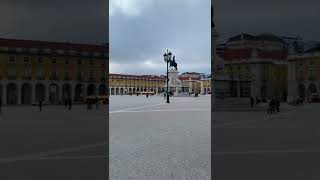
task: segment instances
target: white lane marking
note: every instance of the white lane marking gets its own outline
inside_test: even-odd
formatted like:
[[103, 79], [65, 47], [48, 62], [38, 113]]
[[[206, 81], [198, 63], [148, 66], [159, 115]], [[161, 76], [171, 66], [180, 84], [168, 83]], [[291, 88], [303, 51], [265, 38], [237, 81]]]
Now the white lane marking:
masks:
[[128, 108], [120, 110], [113, 111], [109, 111], [109, 114], [117, 113], [125, 111], [135, 110], [136, 109], [140, 109], [144, 108], [157, 106], [167, 104], [165, 103], [158, 103], [160, 104], [155, 104], [151, 105], [143, 106], [138, 107]]
[[255, 155], [259, 154], [274, 153], [319, 153], [320, 151], [320, 149], [289, 149], [285, 150], [265, 150], [247, 151], [241, 151], [231, 152], [233, 151], [227, 152], [213, 152], [213, 155], [246, 155]]
[[0, 163], [7, 163], [19, 161], [23, 160], [34, 159], [47, 156], [58, 154], [60, 154], [64, 153], [77, 151], [90, 148], [95, 148], [95, 147], [107, 145], [107, 142], [101, 142], [103, 143], [99, 143], [93, 144], [80, 146], [76, 147], [68, 148], [61, 149], [48, 151], [44, 152], [30, 154], [18, 156], [16, 157], [2, 158], [0, 159]]
[[176, 112], [181, 111], [210, 111], [210, 109], [176, 109], [172, 110], [149, 110], [133, 111], [121, 111], [125, 113], [138, 112], [174, 112], [178, 111]]

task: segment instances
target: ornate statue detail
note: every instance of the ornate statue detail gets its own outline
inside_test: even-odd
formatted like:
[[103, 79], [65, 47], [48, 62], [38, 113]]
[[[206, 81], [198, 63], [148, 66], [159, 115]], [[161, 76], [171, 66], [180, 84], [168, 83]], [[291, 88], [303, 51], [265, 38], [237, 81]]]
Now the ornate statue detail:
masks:
[[175, 56], [173, 56], [173, 58], [170, 62], [170, 67], [174, 67], [176, 71], [177, 69], [177, 63], [175, 61]]

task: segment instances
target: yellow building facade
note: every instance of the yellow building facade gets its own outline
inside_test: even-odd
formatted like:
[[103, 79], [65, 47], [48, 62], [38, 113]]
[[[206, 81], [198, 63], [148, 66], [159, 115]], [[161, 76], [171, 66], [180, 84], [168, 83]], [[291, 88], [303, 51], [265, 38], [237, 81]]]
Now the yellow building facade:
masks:
[[31, 104], [40, 100], [44, 101], [44, 103], [53, 104], [57, 104], [62, 103], [65, 99], [70, 98], [74, 101], [82, 103], [86, 96], [95, 95], [107, 95], [107, 85], [108, 49], [108, 45], [93, 45], [49, 42], [20, 40], [0, 39], [0, 97], [3, 104]]
[[221, 57], [224, 61], [223, 69], [221, 73], [223, 76], [228, 78], [228, 96], [235, 97], [235, 96], [242, 97], [248, 97], [271, 98], [276, 97], [285, 99], [287, 95], [288, 82], [287, 84], [288, 63], [287, 59], [288, 55], [286, 44], [282, 39], [271, 34], [263, 34], [255, 36], [247, 34], [241, 34], [231, 38], [226, 42], [226, 46], [221, 55]]
[[293, 55], [289, 56], [288, 65], [288, 97], [292, 100], [297, 97], [309, 98], [312, 93], [318, 93], [320, 88], [320, 48], [316, 47], [305, 52], [305, 53]]
[[152, 92], [156, 94], [159, 93], [163, 92], [163, 88], [166, 82], [166, 77], [162, 76], [146, 75], [137, 75], [117, 74], [109, 74], [109, 91], [110, 95], [120, 95], [124, 94], [124, 95], [140, 93], [147, 92]]

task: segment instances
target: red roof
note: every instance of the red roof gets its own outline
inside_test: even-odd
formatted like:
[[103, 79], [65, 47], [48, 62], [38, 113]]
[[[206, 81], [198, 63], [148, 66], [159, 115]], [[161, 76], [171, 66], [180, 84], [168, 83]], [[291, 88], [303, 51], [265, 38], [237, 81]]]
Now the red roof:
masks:
[[261, 58], [267, 58], [276, 59], [283, 60], [287, 59], [288, 55], [288, 52], [283, 50], [280, 51], [280, 50], [276, 51], [259, 51], [258, 53], [258, 57]]
[[200, 80], [200, 77], [197, 78], [189, 76], [179, 76], [179, 78], [178, 79], [182, 81], [187, 80]]
[[71, 50], [85, 52], [99, 52], [108, 53], [109, 51], [109, 44], [96, 45], [84, 44], [73, 43], [57, 42], [40, 41], [26, 40], [8, 39], [4, 39], [0, 38], [0, 46], [4, 47], [15, 48], [35, 48], [44, 49], [65, 50]]
[[135, 75], [119, 74], [109, 74], [109, 77], [116, 78], [120, 78], [127, 79], [125, 78], [141, 79], [148, 79], [157, 80], [161, 80], [165, 78], [163, 77], [152, 75]]
[[225, 49], [222, 53], [222, 55], [221, 55], [224, 60], [242, 59], [248, 59], [250, 58], [252, 53], [252, 49], [248, 48], [249, 49]]
[[[252, 51], [254, 51], [250, 48], [246, 48], [248, 49], [227, 49], [221, 53], [223, 54], [221, 55], [224, 60], [231, 60], [244, 59], [248, 59], [252, 57]], [[257, 54], [258, 58], [267, 59], [274, 59], [283, 60], [287, 59], [288, 54], [287, 50], [275, 50], [271, 51], [263, 50], [258, 50]]]

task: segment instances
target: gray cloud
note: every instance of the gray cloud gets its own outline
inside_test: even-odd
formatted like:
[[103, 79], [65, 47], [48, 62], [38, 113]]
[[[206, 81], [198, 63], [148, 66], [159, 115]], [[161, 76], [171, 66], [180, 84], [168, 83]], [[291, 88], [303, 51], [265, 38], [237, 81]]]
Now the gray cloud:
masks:
[[[193, 71], [210, 72], [210, 61], [211, 53], [210, 44], [211, 40], [210, 37], [211, 33], [210, 24], [210, 0], [201, 1], [191, 0], [178, 0], [174, 1], [164, 0], [122, 0], [122, 4], [118, 5], [110, 6], [110, 61], [111, 63], [110, 72], [133, 73], [163, 74], [165, 70], [165, 64], [162, 56], [167, 48], [175, 54], [180, 71]], [[110, 3], [117, 3], [117, 0], [111, 0]]]
[[316, 0], [273, 0], [214, 0], [214, 12], [217, 29], [224, 38], [241, 32], [258, 33], [270, 32], [280, 35], [285, 35], [294, 36], [299, 35], [306, 39], [313, 40], [320, 40], [320, 27], [317, 22], [320, 20], [320, 15], [317, 8], [320, 6], [320, 1]]
[[30, 39], [52, 41], [65, 41], [82, 43], [99, 44], [108, 42], [108, 0], [65, 0], [27, 0], [29, 1], [21, 0], [2, 0], [0, 3], [0, 37], [5, 38]]

